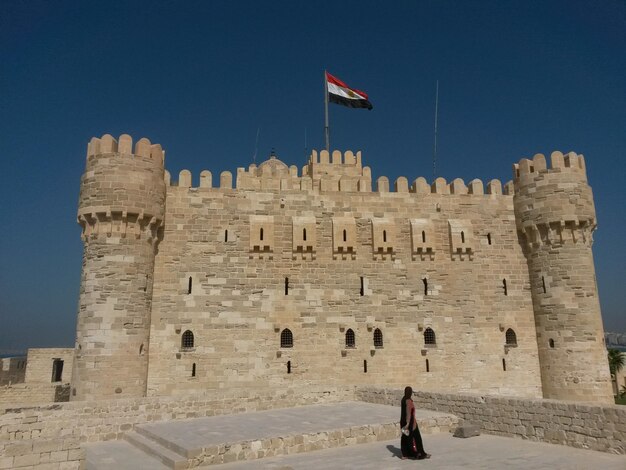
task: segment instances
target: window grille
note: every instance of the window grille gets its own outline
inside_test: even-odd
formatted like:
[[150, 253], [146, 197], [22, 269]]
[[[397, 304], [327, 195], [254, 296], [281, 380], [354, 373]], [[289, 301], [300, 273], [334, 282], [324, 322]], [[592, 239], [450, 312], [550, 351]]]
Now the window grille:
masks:
[[349, 328], [346, 332], [345, 337], [345, 344], [346, 348], [355, 348], [355, 334], [353, 330]]
[[383, 346], [383, 335], [381, 330], [377, 328], [376, 328], [373, 335], [374, 345], [377, 348], [382, 348]]
[[280, 344], [281, 348], [292, 348], [293, 346], [293, 336], [292, 332], [288, 329], [286, 327], [281, 333], [280, 340]]
[[513, 329], [510, 328], [506, 330], [505, 336], [505, 341], [507, 346], [517, 346], [517, 343], [516, 334]]
[[425, 345], [436, 345], [436, 335], [434, 331], [429, 326], [424, 332], [424, 341]]
[[190, 349], [194, 347], [194, 335], [190, 330], [186, 330], [183, 334], [181, 340], [181, 348], [184, 349]]

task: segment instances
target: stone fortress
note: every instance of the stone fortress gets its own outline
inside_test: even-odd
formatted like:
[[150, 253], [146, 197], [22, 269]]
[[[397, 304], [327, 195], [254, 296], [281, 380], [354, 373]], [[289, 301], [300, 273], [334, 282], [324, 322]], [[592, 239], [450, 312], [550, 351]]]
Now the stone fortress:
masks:
[[230, 171], [219, 174], [219, 184], [204, 170], [195, 186], [189, 171], [181, 171], [176, 182], [164, 168], [164, 150], [143, 137], [133, 145], [130, 135], [91, 139], [81, 183], [78, 217], [85, 243], [70, 400], [172, 396], [241, 389], [284, 389], [292, 386], [347, 385], [400, 387], [409, 383], [426, 392], [468, 393], [613, 403], [591, 247], [596, 222], [594, 204], [582, 154], [553, 152], [549, 164], [541, 153], [514, 165], [513, 182], [453, 181], [397, 178], [392, 187], [386, 176], [373, 181], [370, 168], [363, 165], [361, 153], [314, 151], [303, 169], [287, 165], [274, 156], [261, 164], [238, 169], [235, 183]]

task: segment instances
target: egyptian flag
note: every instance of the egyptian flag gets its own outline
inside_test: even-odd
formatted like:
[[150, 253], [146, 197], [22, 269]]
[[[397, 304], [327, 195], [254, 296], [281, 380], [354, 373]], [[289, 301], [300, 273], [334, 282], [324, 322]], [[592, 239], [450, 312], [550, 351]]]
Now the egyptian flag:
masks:
[[328, 98], [331, 103], [338, 104], [352, 108], [364, 108], [371, 110], [373, 107], [368, 98], [368, 96], [365, 92], [349, 87], [339, 79], [326, 72], [326, 82], [328, 94]]

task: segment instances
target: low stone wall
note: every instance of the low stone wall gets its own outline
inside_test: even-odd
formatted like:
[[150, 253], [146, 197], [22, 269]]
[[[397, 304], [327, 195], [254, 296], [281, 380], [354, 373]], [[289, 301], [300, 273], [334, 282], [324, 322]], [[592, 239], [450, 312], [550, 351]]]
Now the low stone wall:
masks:
[[0, 386], [0, 414], [3, 407], [18, 405], [28, 405], [46, 403], [61, 401], [69, 402], [69, 392], [70, 388], [69, 384], [33, 383], [21, 383], [9, 385]]
[[327, 432], [320, 432], [269, 438], [265, 439], [228, 443], [205, 448], [200, 455], [190, 460], [189, 467], [193, 468], [201, 466], [227, 463], [237, 461], [248, 460], [320, 450], [393, 439], [399, 436], [398, 424], [394, 422], [384, 424], [355, 426]]
[[50, 403], [46, 405], [0, 408], [0, 469], [40, 466], [53, 470], [78, 469], [84, 458], [84, 453], [79, 446], [83, 443], [117, 439], [138, 424], [155, 421], [183, 419], [263, 410], [321, 403], [334, 403], [354, 400], [354, 389], [350, 387], [309, 387], [301, 389], [239, 391], [235, 390], [212, 392], [202, 396], [176, 397], [157, 397], [89, 402]]
[[[626, 454], [626, 406], [610, 405], [603, 406], [583, 403], [541, 399], [511, 398], [491, 396], [462, 394], [441, 394], [425, 392], [415, 392], [413, 398], [417, 408], [429, 409], [453, 414], [467, 422], [478, 424], [483, 432], [496, 435], [514, 437], [618, 454]], [[361, 401], [380, 404], [398, 405], [403, 395], [403, 390], [371, 387], [359, 387], [356, 391], [356, 398]]]

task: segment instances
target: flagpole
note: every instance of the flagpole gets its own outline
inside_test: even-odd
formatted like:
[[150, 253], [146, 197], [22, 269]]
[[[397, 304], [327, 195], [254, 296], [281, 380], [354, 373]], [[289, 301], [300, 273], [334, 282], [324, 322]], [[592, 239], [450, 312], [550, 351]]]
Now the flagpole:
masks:
[[437, 145], [437, 137], [438, 117], [438, 79], [436, 82], [436, 97], [434, 123], [434, 140], [433, 163], [433, 178], [437, 177], [436, 176], [436, 167]]
[[329, 125], [328, 106], [328, 90], [327, 73], [325, 69], [324, 74], [324, 83], [325, 101], [324, 99], [325, 105], [325, 139], [326, 151], [330, 151]]

